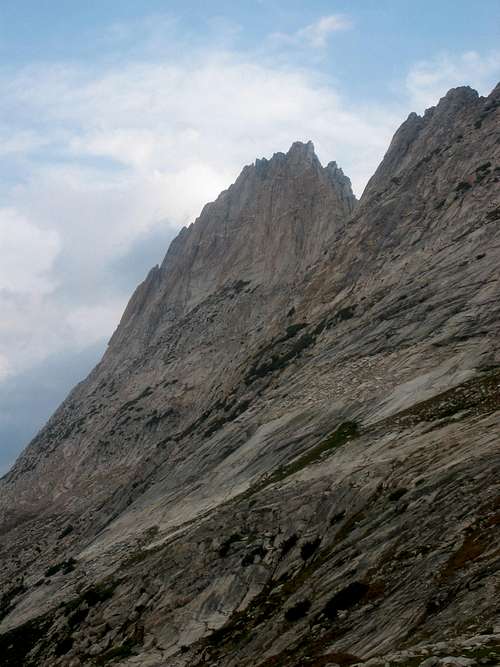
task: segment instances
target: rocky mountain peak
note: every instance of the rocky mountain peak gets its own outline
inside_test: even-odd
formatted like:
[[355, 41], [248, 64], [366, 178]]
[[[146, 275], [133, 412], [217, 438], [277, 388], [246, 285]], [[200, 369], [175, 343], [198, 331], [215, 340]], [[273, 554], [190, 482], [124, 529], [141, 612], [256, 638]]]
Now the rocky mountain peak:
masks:
[[[363, 201], [367, 203], [374, 194], [393, 187], [415, 168], [424, 169], [428, 172], [437, 168], [446, 153], [452, 155], [466, 149], [467, 145], [463, 140], [467, 133], [471, 139], [481, 139], [481, 134], [477, 132], [484, 123], [494, 126], [496, 121], [495, 112], [498, 106], [498, 87], [487, 97], [480, 97], [476, 91], [467, 86], [452, 88], [434, 107], [428, 108], [422, 116], [411, 113], [395, 134], [384, 159], [367, 185], [363, 195], [360, 212], [363, 208]], [[461, 161], [454, 161], [453, 166], [458, 167]]]
[[470, 104], [479, 99], [479, 95], [477, 91], [469, 86], [461, 86], [452, 88], [441, 98], [435, 108], [446, 107], [449, 109], [451, 105], [458, 107]]
[[228, 284], [243, 281], [266, 290], [288, 290], [302, 275], [305, 269], [320, 258], [326, 245], [342, 233], [356, 201], [349, 180], [334, 162], [323, 168], [315, 153], [313, 143], [295, 142], [287, 153], [275, 153], [271, 159], [263, 158], [244, 168], [236, 181], [213, 202], [205, 206], [199, 218], [187, 228], [183, 229], [172, 243], [159, 270], [151, 273], [133, 297], [112, 340], [112, 344], [130, 337], [143, 338], [145, 310], [151, 311], [148, 316], [158, 326], [159, 317], [163, 322], [188, 311]]
[[313, 141], [302, 142], [298, 141], [293, 143], [287, 152], [277, 152], [269, 159], [263, 158], [257, 159], [253, 165], [242, 171], [247, 175], [254, 169], [258, 176], [264, 178], [289, 177], [299, 177], [309, 171], [321, 172], [322, 168], [321, 164], [315, 152]]
[[313, 142], [309, 140], [306, 142], [296, 141], [291, 146], [287, 154], [287, 159], [292, 162], [296, 163], [300, 163], [304, 162], [311, 163], [315, 162], [317, 159]]
[[310, 143], [295, 143], [290, 150], [246, 167], [234, 183], [173, 241], [161, 266], [154, 268], [135, 292], [101, 363], [78, 385], [0, 483], [0, 661], [8, 667], [92, 667], [99, 664], [244, 667], [413, 664], [498, 664], [500, 653], [498, 617], [498, 434], [500, 430], [500, 312], [499, 87], [486, 99], [462, 87], [451, 92], [422, 117], [412, 113], [397, 132], [384, 159], [355, 208], [349, 180], [334, 162], [322, 167]]

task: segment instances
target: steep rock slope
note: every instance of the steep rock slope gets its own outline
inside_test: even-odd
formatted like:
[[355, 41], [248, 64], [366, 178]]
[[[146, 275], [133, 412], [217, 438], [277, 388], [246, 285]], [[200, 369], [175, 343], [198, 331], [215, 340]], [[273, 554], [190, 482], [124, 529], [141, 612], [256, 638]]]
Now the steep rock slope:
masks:
[[334, 163], [322, 168], [310, 144], [295, 143], [286, 155], [281, 153], [245, 168], [235, 184], [213, 203], [206, 206], [199, 219], [174, 240], [161, 267], [155, 267], [131, 299], [103, 360], [86, 382], [78, 387], [22, 456], [4, 481], [6, 493], [13, 489], [15, 514], [38, 512], [42, 504], [67, 507], [67, 502], [79, 503], [86, 495], [109, 494], [115, 475], [118, 486], [148, 451], [187, 427], [222, 395], [222, 386], [231, 381], [234, 368], [246, 357], [253, 342], [266, 340], [275, 320], [282, 321], [300, 291], [299, 283], [305, 269], [319, 259], [327, 242], [341, 233], [355, 202], [348, 180]]
[[1, 483], [4, 582], [2, 637], [5, 664], [89, 665], [113, 662], [147, 665], [269, 665], [344, 664], [405, 649], [407, 662], [440, 651], [494, 653], [499, 642], [498, 575], [500, 384], [499, 362], [499, 95], [499, 87], [486, 99], [467, 88], [454, 89], [422, 117], [412, 114], [397, 132], [382, 163], [356, 207], [348, 181], [334, 163], [322, 168], [310, 144], [295, 144], [290, 151], [244, 169], [237, 182], [174, 241], [164, 261], [136, 291], [100, 365], [71, 395]]

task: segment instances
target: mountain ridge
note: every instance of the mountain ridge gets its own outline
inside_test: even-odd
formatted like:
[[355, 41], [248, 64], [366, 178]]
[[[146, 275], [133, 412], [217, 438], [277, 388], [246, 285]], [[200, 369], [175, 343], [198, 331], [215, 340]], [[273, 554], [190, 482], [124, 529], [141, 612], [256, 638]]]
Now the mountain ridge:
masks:
[[[497, 514], [493, 478], [499, 462], [494, 437], [499, 431], [498, 260], [499, 86], [485, 99], [465, 89], [453, 89], [433, 110], [404, 122], [356, 206], [347, 177], [332, 162], [322, 168], [311, 143], [294, 143], [290, 150], [244, 168], [237, 180], [173, 241], [161, 266], [154, 268], [132, 298], [100, 364], [72, 393], [0, 484], [5, 577], [0, 645], [20, 664], [92, 665], [112, 660], [111, 651], [123, 647], [122, 664], [225, 665], [318, 664], [328, 652], [367, 658], [409, 648], [408, 642], [436, 641], [447, 633], [459, 643], [466, 617], [474, 630], [497, 621], [491, 599], [498, 583], [493, 540]], [[8, 647], [14, 634], [38, 617], [48, 644], [35, 632], [20, 662]], [[99, 585], [113, 588], [108, 596], [92, 605], [80, 596]], [[64, 603], [80, 614], [78, 624], [65, 609]], [[467, 581], [479, 577], [482, 585], [468, 589]], [[17, 577], [23, 577], [17, 589], [8, 586]]]

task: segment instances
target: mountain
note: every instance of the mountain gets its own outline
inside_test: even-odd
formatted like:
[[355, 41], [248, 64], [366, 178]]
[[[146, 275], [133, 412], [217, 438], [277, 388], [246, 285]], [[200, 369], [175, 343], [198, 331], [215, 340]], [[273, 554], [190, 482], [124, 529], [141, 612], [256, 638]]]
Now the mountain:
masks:
[[77, 666], [107, 664], [186, 667], [357, 664], [419, 664], [440, 655], [458, 655], [462, 666], [500, 654], [499, 568], [500, 298], [499, 88], [485, 98], [468, 88], [455, 88], [421, 117], [411, 113], [395, 135], [382, 162], [357, 203], [348, 179], [334, 162], [322, 167], [309, 141], [244, 168], [238, 180], [173, 240], [164, 260], [135, 291], [99, 365], [73, 391], [0, 482], [1, 594], [0, 654], [5, 665]]

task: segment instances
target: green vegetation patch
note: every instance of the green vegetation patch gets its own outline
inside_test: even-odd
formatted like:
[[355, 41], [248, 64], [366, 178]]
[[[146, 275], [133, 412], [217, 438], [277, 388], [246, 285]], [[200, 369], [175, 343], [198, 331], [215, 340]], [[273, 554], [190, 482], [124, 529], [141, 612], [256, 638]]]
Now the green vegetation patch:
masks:
[[[112, 580], [106, 580], [98, 583], [88, 588], [79, 596], [61, 604], [68, 616], [80, 608], [80, 606], [84, 603], [89, 607], [93, 607], [111, 598], [119, 582]], [[84, 619], [84, 615], [80, 620], [80, 622]], [[75, 616], [75, 622], [78, 617]]]
[[[491, 667], [500, 665], [500, 644], [496, 641], [480, 646], [471, 648], [464, 648], [458, 651], [455, 649], [448, 654], [452, 657], [462, 657], [474, 659], [479, 663], [486, 666], [491, 665]], [[423, 655], [406, 658], [403, 662], [399, 661], [385, 662], [389, 667], [419, 667], [425, 659], [429, 657], [428, 653]], [[381, 661], [381, 666], [385, 661]]]
[[[245, 379], [245, 384], [251, 384], [255, 379], [266, 376], [278, 370], [285, 368], [292, 360], [301, 355], [303, 351], [314, 344], [316, 339], [315, 335], [306, 332], [290, 345], [288, 350], [278, 353], [273, 353], [270, 358], [263, 361], [259, 360], [251, 367]], [[280, 342], [288, 339], [285, 336]]]
[[[255, 629], [273, 617], [281, 617], [284, 623], [294, 623], [307, 616], [314, 601], [306, 597], [302, 597], [293, 604], [286, 604], [292, 596], [297, 595], [307, 581], [331, 556], [333, 545], [320, 549], [314, 558], [306, 560], [299, 571], [293, 575], [285, 573], [277, 580], [270, 579], [259, 593], [244, 610], [234, 612], [225, 625], [200, 641], [200, 646], [204, 647], [202, 662], [198, 663], [198, 667], [210, 663], [216, 664], [219, 657], [228, 655], [233, 651], [238, 651], [255, 637]], [[323, 635], [319, 638], [309, 634], [296, 645], [262, 663], [259, 667], [275, 665], [288, 665], [296, 667], [307, 665], [311, 667], [325, 665], [329, 662], [324, 654], [338, 630], [338, 626], [332, 623], [331, 627], [326, 627]], [[336, 610], [349, 608], [363, 600], [372, 600], [380, 597], [384, 591], [383, 582], [378, 581], [373, 584], [362, 582], [353, 582], [337, 593], [328, 604], [332, 619], [336, 616]], [[349, 665], [361, 661], [357, 657], [345, 653], [345, 659], [339, 654], [336, 664]], [[298, 542], [291, 535], [290, 541], [293, 546]]]
[[297, 472], [324, 457], [323, 456], [332, 452], [349, 441], [359, 436], [359, 428], [356, 422], [349, 421], [343, 423], [328, 437], [316, 446], [312, 448], [300, 457], [283, 468], [284, 473], [283, 477], [286, 477]]
[[62, 531], [58, 537], [58, 539], [63, 539], [74, 531], [74, 527], [70, 524], [68, 524]]
[[466, 656], [464, 657], [475, 659], [483, 665], [492, 665], [492, 666], [500, 664], [500, 642], [496, 639], [495, 639], [482, 646], [468, 649], [464, 649], [461, 655]]
[[470, 189], [471, 189], [472, 185], [467, 181], [463, 181], [459, 182], [455, 189], [455, 190], [457, 194], [461, 194]]
[[70, 573], [76, 568], [77, 562], [74, 558], [70, 557], [69, 559], [56, 563], [47, 569], [44, 575], [46, 577], [50, 577], [60, 572], [64, 575]]
[[245, 497], [249, 497], [263, 490], [270, 485], [282, 480], [298, 472], [308, 466], [329, 455], [348, 442], [358, 437], [360, 433], [359, 427], [357, 423], [352, 421], [348, 421], [339, 425], [335, 431], [317, 445], [313, 447], [296, 459], [285, 465], [278, 468], [266, 478], [258, 482], [237, 498], [240, 500]]
[[151, 547], [146, 548], [140, 547], [135, 551], [130, 554], [127, 558], [122, 561], [121, 568], [122, 570], [131, 566], [135, 565], [160, 552], [165, 548], [166, 544], [158, 544], [158, 545]]
[[460, 413], [469, 416], [477, 416], [494, 412], [500, 410], [500, 368], [493, 368], [488, 371], [422, 402], [416, 404], [400, 412], [377, 423], [373, 428], [377, 429], [397, 426], [404, 427], [411, 427], [423, 422], [431, 422], [441, 420], [450, 420]]

